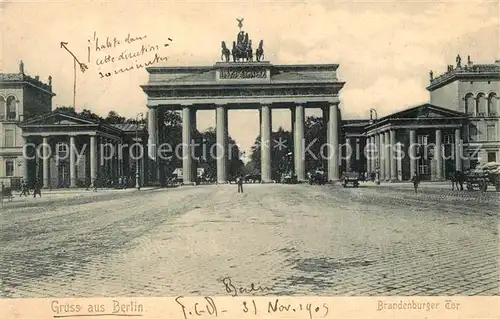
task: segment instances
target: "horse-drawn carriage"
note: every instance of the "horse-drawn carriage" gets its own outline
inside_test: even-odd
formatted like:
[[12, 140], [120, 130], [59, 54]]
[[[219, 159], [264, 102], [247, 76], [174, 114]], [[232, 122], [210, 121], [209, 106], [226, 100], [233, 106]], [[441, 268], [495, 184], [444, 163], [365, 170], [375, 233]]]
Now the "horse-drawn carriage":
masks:
[[356, 172], [347, 172], [343, 174], [342, 179], [342, 183], [343, 187], [347, 187], [348, 184], [352, 184], [353, 187], [359, 187], [359, 174]]
[[482, 165], [466, 174], [466, 184], [467, 190], [473, 190], [477, 188], [481, 191], [487, 191], [489, 185], [494, 186], [497, 192], [500, 192], [500, 163], [491, 162]]

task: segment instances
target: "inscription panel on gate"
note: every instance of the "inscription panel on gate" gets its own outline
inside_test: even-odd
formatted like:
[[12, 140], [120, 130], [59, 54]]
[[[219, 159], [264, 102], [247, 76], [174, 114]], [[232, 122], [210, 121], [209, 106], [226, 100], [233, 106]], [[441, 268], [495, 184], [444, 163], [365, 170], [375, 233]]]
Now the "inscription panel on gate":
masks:
[[263, 80], [267, 79], [267, 70], [263, 68], [255, 69], [257, 68], [225, 68], [219, 70], [219, 79], [224, 80], [235, 80], [258, 79]]

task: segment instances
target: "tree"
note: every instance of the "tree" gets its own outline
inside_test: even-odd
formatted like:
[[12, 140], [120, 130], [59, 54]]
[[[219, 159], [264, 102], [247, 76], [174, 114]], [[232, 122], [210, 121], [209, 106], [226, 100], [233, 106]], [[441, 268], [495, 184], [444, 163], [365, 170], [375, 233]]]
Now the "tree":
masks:
[[103, 120], [100, 116], [94, 113], [87, 109], [83, 109], [79, 114], [82, 118], [84, 118], [95, 121], [100, 122], [104, 121]]
[[[293, 150], [293, 140], [291, 132], [287, 131], [280, 127], [277, 132], [271, 132], [271, 176], [275, 180], [279, 180], [282, 174], [290, 172], [293, 167], [293, 158], [290, 154]], [[247, 164], [247, 168], [253, 168], [254, 171], [249, 173], [256, 173], [261, 171], [261, 138], [259, 135], [256, 139], [254, 144], [251, 149], [251, 160], [249, 164]]]
[[[304, 146], [306, 170], [311, 170], [322, 167], [326, 167], [326, 162], [327, 148], [321, 146], [326, 144], [326, 127], [322, 117], [308, 117], [305, 122], [304, 138], [305, 142]], [[288, 173], [293, 169], [294, 165], [293, 161], [294, 153], [293, 137], [291, 132], [283, 130], [281, 127], [277, 131], [271, 133], [272, 146], [271, 153], [271, 170], [273, 179], [279, 179], [282, 173]], [[260, 171], [261, 156], [260, 137], [259, 135], [251, 149], [251, 161], [247, 164], [247, 168], [252, 168], [255, 170]], [[323, 151], [323, 157], [319, 152]]]
[[[217, 154], [217, 150], [216, 145], [217, 145], [216, 132], [214, 128], [210, 128], [200, 133], [201, 140], [196, 141], [198, 145], [196, 154], [199, 158], [199, 163], [200, 167], [204, 168], [207, 176], [215, 178], [217, 175], [217, 162], [216, 158]], [[232, 137], [228, 136], [228, 150], [227, 157], [228, 155], [227, 170], [229, 177], [237, 176], [243, 173], [244, 164], [241, 158], [241, 152], [235, 141]]]
[[121, 116], [115, 111], [111, 110], [108, 114], [104, 121], [105, 124], [122, 124], [127, 122], [127, 120], [126, 118]]
[[73, 107], [69, 106], [59, 106], [54, 109], [54, 112], [62, 113], [72, 115], [77, 115], [77, 113]]
[[305, 130], [304, 137], [305, 141], [304, 150], [307, 146], [309, 151], [305, 152], [305, 161], [306, 169], [310, 170], [327, 167], [326, 166], [327, 147], [323, 147], [321, 146], [326, 145], [327, 141], [326, 136], [326, 127], [324, 121], [322, 117], [317, 117], [311, 116], [306, 119], [305, 124]]

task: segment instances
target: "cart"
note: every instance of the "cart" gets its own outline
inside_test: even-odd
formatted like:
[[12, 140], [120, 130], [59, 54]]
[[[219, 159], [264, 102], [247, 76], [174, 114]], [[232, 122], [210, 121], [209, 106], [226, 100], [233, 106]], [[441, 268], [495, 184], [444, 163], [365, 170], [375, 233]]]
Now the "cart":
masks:
[[477, 187], [481, 191], [487, 191], [489, 185], [494, 186], [497, 192], [500, 192], [500, 163], [491, 162], [482, 165], [476, 169], [472, 170], [467, 175], [466, 181], [468, 190], [473, 190]]
[[356, 172], [347, 172], [346, 174], [345, 172], [342, 178], [342, 183], [343, 187], [347, 187], [348, 184], [352, 184], [353, 187], [359, 187], [359, 174]]

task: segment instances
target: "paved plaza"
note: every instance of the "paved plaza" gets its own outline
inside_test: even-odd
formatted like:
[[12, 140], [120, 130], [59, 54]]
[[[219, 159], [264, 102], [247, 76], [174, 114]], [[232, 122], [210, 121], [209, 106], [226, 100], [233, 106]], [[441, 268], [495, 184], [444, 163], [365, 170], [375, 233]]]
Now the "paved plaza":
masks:
[[414, 194], [411, 185], [394, 184], [389, 187], [363, 184], [358, 189], [329, 186], [254, 184], [244, 186], [245, 193], [238, 195], [236, 185], [188, 186], [168, 189], [89, 191], [65, 191], [43, 194], [42, 198], [17, 198], [0, 209], [0, 248], [1, 252], [0, 297], [129, 296], [228, 295], [240, 287], [250, 288], [253, 282], [257, 295], [360, 295], [498, 295], [500, 270], [498, 266], [499, 248], [498, 230], [499, 192], [452, 192], [448, 186], [435, 187], [424, 184], [419, 194]]

